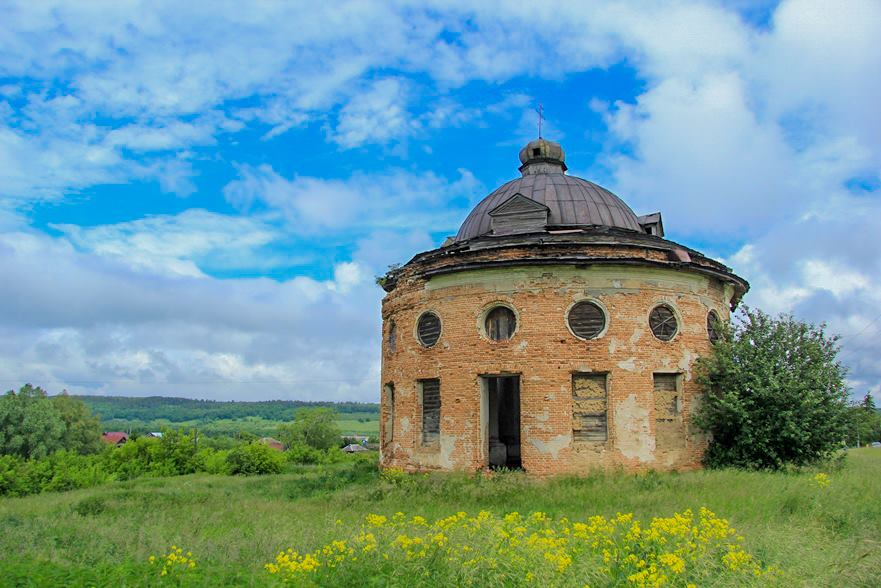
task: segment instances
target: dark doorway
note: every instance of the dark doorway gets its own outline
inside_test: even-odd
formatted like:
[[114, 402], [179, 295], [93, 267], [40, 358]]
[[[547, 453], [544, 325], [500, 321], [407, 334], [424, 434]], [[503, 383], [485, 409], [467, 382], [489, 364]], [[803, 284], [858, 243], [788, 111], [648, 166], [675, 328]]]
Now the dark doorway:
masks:
[[486, 384], [488, 407], [487, 434], [488, 438], [489, 466], [493, 468], [505, 467], [510, 468], [521, 468], [520, 423], [520, 399], [519, 376], [486, 376], [484, 379]]

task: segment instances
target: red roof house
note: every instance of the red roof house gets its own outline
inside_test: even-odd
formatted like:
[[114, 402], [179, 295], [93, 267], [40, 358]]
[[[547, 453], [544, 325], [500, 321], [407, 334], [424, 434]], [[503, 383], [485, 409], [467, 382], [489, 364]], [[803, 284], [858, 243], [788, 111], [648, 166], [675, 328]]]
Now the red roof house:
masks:
[[102, 436], [102, 440], [108, 443], [116, 445], [121, 445], [128, 441], [128, 435], [124, 432], [105, 432]]

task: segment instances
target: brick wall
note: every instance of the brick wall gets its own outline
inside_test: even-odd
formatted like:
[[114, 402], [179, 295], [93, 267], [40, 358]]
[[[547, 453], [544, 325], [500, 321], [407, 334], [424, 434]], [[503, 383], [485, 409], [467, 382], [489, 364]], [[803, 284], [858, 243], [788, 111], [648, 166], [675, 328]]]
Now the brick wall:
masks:
[[[710, 308], [726, 319], [732, 290], [713, 277], [681, 269], [607, 265], [580, 267], [561, 265], [468, 270], [427, 278], [420, 277], [423, 268], [407, 267], [383, 302], [383, 330], [382, 385], [394, 385], [394, 404], [382, 402], [382, 466], [410, 469], [478, 470], [488, 464], [481, 382], [482, 375], [517, 374], [520, 378], [521, 426], [521, 456], [524, 469], [537, 475], [586, 472], [592, 468], [679, 469], [699, 467], [706, 440], [688, 422], [698, 400], [692, 370], [697, 357], [710, 351], [705, 319]], [[607, 373], [607, 440], [573, 440], [573, 373]], [[588, 342], [575, 337], [566, 326], [566, 311], [575, 301], [592, 298], [607, 310], [607, 327], [601, 336]], [[418, 380], [438, 377], [441, 391], [440, 439], [429, 445], [422, 444]], [[518, 327], [510, 341], [490, 342], [481, 329], [484, 312], [502, 302], [516, 311]], [[661, 302], [674, 308], [680, 329], [672, 341], [664, 342], [653, 337], [647, 320], [651, 309]], [[414, 335], [419, 314], [432, 309], [443, 321], [438, 344], [426, 349]], [[675, 410], [670, 415], [669, 398], [656, 402], [654, 373], [678, 373]], [[396, 323], [396, 350], [390, 351], [388, 337], [391, 321]]]

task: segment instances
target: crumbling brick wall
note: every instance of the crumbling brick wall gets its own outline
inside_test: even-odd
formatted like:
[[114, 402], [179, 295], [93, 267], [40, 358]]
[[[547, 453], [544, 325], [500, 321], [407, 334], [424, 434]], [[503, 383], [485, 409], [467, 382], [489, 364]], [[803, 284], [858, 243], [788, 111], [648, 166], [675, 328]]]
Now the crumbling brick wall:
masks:
[[[726, 320], [734, 290], [712, 276], [675, 267], [643, 267], [635, 265], [553, 265], [476, 269], [426, 276], [426, 265], [405, 267], [383, 303], [383, 332], [382, 381], [385, 395], [393, 385], [394, 403], [382, 402], [382, 466], [410, 469], [477, 470], [487, 466], [487, 451], [483, 417], [481, 375], [519, 374], [521, 414], [521, 457], [524, 470], [538, 475], [586, 472], [593, 468], [682, 469], [699, 467], [707, 440], [689, 424], [699, 391], [693, 379], [694, 360], [710, 351], [706, 315], [713, 309]], [[603, 440], [573, 437], [573, 376], [584, 374], [606, 374], [607, 439]], [[575, 337], [566, 326], [567, 308], [580, 299], [596, 300], [608, 311], [605, 333], [588, 342]], [[440, 436], [437, 442], [422, 444], [419, 380], [439, 378], [441, 391]], [[501, 302], [515, 310], [518, 326], [511, 340], [491, 342], [482, 331], [484, 312]], [[649, 313], [660, 302], [671, 306], [677, 315], [679, 330], [671, 342], [658, 341], [649, 329]], [[443, 321], [440, 340], [432, 348], [423, 347], [416, 338], [417, 317], [431, 309]], [[675, 390], [661, 391], [663, 402], [657, 398], [654, 374], [678, 374]], [[394, 352], [390, 347], [388, 334], [393, 321], [397, 332]]]

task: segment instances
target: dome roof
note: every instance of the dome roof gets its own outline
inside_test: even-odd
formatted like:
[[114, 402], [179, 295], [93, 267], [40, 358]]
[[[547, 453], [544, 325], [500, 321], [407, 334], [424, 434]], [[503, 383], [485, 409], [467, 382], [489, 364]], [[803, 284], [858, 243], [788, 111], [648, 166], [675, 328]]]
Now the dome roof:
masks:
[[594, 225], [615, 227], [644, 232], [637, 216], [626, 203], [605, 188], [584, 179], [566, 175], [565, 155], [559, 144], [541, 139], [529, 143], [520, 153], [522, 177], [505, 183], [481, 201], [471, 212], [461, 226], [454, 241], [462, 241], [485, 235], [493, 234], [493, 212], [518, 194], [547, 208], [547, 226], [563, 227], [561, 226], [582, 227]]

